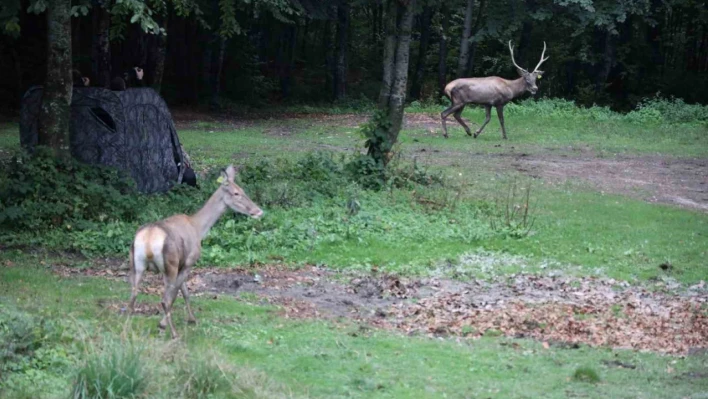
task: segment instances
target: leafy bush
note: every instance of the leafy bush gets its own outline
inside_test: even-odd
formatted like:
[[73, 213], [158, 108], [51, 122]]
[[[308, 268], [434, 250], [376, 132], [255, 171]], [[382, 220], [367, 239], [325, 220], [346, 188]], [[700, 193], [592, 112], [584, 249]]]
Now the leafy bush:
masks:
[[86, 222], [104, 222], [110, 220], [135, 220], [139, 202], [135, 196], [134, 183], [120, 174], [116, 170], [104, 167], [84, 165], [72, 160], [61, 160], [54, 158], [48, 150], [39, 147], [33, 157], [21, 152], [0, 164], [0, 210], [0, 224], [13, 229], [40, 230], [60, 226], [70, 229], [86, 227]]
[[0, 397], [36, 398], [40, 397], [39, 392], [55, 392], [63, 387], [63, 376], [75, 359], [72, 348], [73, 338], [73, 333], [67, 333], [67, 328], [61, 321], [47, 314], [30, 314], [20, 310], [7, 308], [6, 305], [0, 305]]
[[681, 99], [672, 98], [666, 99], [658, 95], [652, 98], [645, 99], [638, 104], [636, 110], [623, 114], [613, 111], [607, 107], [594, 105], [587, 108], [577, 106], [575, 102], [557, 98], [553, 99], [544, 98], [537, 100], [530, 98], [521, 101], [509, 103], [505, 108], [505, 112], [510, 115], [522, 115], [567, 118], [576, 118], [605, 121], [611, 120], [624, 121], [639, 124], [645, 124], [650, 123], [654, 124], [665, 123], [671, 124], [690, 123], [708, 123], [708, 106], [697, 104], [687, 104]]
[[697, 104], [687, 104], [681, 99], [672, 97], [668, 99], [661, 97], [659, 92], [655, 97], [645, 99], [637, 105], [637, 109], [627, 114], [627, 119], [633, 122], [642, 123], [696, 123], [694, 122], [703, 123], [708, 122], [708, 106]]
[[32, 315], [15, 310], [10, 310], [0, 307], [0, 371], [22, 371], [32, 366], [37, 357], [38, 352], [44, 348], [51, 347], [61, 336], [62, 328], [55, 320]]

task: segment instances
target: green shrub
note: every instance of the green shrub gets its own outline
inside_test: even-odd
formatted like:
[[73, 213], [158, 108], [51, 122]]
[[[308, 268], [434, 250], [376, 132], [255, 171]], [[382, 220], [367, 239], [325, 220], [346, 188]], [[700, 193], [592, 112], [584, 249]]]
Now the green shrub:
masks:
[[136, 218], [139, 203], [135, 195], [134, 183], [114, 170], [106, 167], [85, 165], [73, 160], [61, 160], [54, 158], [48, 150], [39, 147], [32, 157], [22, 152], [0, 163], [0, 225], [16, 230], [43, 230], [48, 228], [61, 226], [70, 229], [84, 228], [87, 222], [105, 222], [109, 220], [132, 220]]
[[141, 397], [146, 390], [150, 375], [150, 369], [145, 364], [141, 349], [131, 344], [126, 345], [108, 344], [108, 347], [102, 349], [89, 354], [85, 362], [77, 371], [70, 396], [74, 399], [116, 399]]
[[[31, 368], [42, 368], [52, 362], [53, 350], [55, 345], [61, 340], [64, 328], [59, 322], [52, 318], [41, 315], [34, 315], [24, 312], [0, 307], [0, 376], [3, 371], [21, 372]], [[58, 363], [64, 363], [65, 359], [56, 359]]]
[[633, 122], [640, 123], [703, 123], [708, 122], [708, 106], [697, 104], [687, 104], [681, 99], [672, 97], [668, 99], [661, 97], [659, 92], [655, 97], [645, 99], [637, 105], [637, 109], [627, 114], [627, 119]]

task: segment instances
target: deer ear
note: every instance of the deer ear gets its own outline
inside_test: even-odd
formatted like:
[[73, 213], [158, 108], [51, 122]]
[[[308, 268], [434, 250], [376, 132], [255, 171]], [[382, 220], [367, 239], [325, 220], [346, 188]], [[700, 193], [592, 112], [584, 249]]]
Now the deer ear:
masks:
[[234, 169], [233, 165], [229, 165], [225, 170], [224, 172], [228, 180], [233, 181], [235, 177], [236, 173], [235, 169]]
[[528, 75], [528, 72], [522, 69], [517, 67], [517, 71], [520, 77], [521, 75], [522, 77]]

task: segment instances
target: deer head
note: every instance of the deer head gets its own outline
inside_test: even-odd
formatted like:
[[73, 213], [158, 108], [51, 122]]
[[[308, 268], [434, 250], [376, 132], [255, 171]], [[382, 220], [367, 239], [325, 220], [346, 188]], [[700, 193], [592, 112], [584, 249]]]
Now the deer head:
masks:
[[243, 189], [234, 182], [236, 172], [233, 166], [229, 165], [226, 169], [221, 172], [222, 183], [221, 188], [223, 194], [222, 198], [226, 205], [234, 211], [257, 219], [263, 215], [263, 211], [246, 195]]
[[544, 48], [541, 57], [540, 61], [534, 69], [533, 72], [529, 72], [525, 69], [521, 67], [515, 62], [514, 57], [513, 47], [510, 40], [508, 43], [511, 55], [512, 61], [518, 72], [521, 77], [523, 77], [526, 84], [526, 90], [530, 92], [533, 95], [535, 95], [538, 89], [538, 88], [536, 83], [537, 79], [541, 78], [544, 72], [537, 69], [543, 64], [549, 57], [544, 58], [545, 53], [546, 49], [546, 44], [544, 40]]

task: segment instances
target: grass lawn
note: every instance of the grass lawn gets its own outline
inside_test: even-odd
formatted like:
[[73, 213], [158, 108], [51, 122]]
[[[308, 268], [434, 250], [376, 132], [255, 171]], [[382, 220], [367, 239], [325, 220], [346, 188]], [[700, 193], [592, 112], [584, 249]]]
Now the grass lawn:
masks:
[[[238, 121], [223, 119], [179, 122], [180, 139], [200, 172], [231, 164], [247, 164], [241, 175], [247, 193], [267, 211], [263, 220], [248, 220], [228, 213], [204, 241], [200, 266], [249, 267], [277, 263], [285, 267], [316, 263], [336, 270], [368, 272], [371, 268], [411, 276], [430, 276], [454, 268], [457, 277], [487, 279], [522, 272], [560, 272], [571, 275], [608, 277], [647, 285], [656, 281], [672, 281], [685, 288], [708, 278], [708, 213], [695, 208], [647, 202], [645, 193], [583, 178], [553, 178], [543, 162], [583, 161], [592, 167], [604, 162], [623, 162], [648, 173], [657, 170], [656, 162], [695, 168], [699, 177], [708, 153], [708, 133], [703, 125], [640, 124], [595, 110], [593, 114], [556, 114], [543, 108], [529, 110], [516, 105], [506, 112], [509, 141], [502, 142], [496, 115], [478, 140], [469, 137], [452, 121], [449, 140], [442, 139], [436, 117], [442, 109], [416, 108], [400, 138], [398, 172], [408, 177], [415, 159], [419, 174], [429, 180], [441, 174], [445, 183], [413, 183], [372, 192], [348, 180], [346, 167], [363, 142], [355, 125], [366, 121], [365, 115], [321, 115], [316, 108], [302, 118]], [[708, 396], [708, 357], [704, 354], [679, 357], [607, 348], [572, 348], [523, 339], [489, 336], [477, 340], [412, 336], [372, 328], [347, 320], [291, 320], [257, 298], [204, 295], [195, 299], [198, 326], [186, 326], [179, 300], [175, 320], [183, 340], [174, 344], [157, 335], [158, 315], [126, 317], [115, 310], [129, 298], [129, 284], [93, 277], [52, 274], [51, 265], [65, 262], [76, 268], [90, 266], [93, 258], [124, 259], [137, 226], [175, 213], [195, 211], [215, 187], [214, 175], [206, 174], [199, 190], [182, 190], [166, 196], [139, 196], [131, 220], [108, 216], [80, 227], [61, 225], [44, 230], [0, 228], [0, 339], [0, 358], [7, 366], [0, 366], [0, 397], [66, 398], [76, 377], [92, 359], [111, 359], [110, 346], [137, 348], [138, 358], [150, 372], [139, 397], [200, 397], [199, 390], [224, 398], [312, 397], [317, 398], [570, 398], [699, 398]], [[514, 180], [524, 189], [531, 183], [530, 213], [534, 221], [528, 236], [518, 217], [505, 224], [506, 207], [525, 206], [522, 196], [507, 200], [508, 189]], [[17, 124], [0, 124], [0, 160], [19, 148]], [[523, 262], [500, 262], [492, 269], [460, 260], [469, 253], [521, 258]], [[193, 354], [213, 354], [202, 375], [189, 366]], [[484, 119], [480, 108], [464, 111], [473, 129]], [[62, 258], [66, 250], [86, 254], [86, 262]], [[143, 302], [157, 303], [157, 296], [141, 296]], [[661, 180], [673, 184], [677, 175]], [[311, 155], [320, 150], [334, 155]], [[541, 166], [529, 172], [535, 161]]]
[[[697, 398], [708, 391], [708, 380], [703, 374], [708, 364], [707, 357], [695, 356], [682, 358], [621, 350], [581, 348], [577, 349], [545, 348], [538, 342], [500, 337], [488, 337], [477, 340], [434, 339], [404, 336], [368, 329], [346, 322], [293, 321], [280, 318], [275, 308], [256, 304], [246, 299], [200, 297], [195, 299], [199, 324], [195, 327], [185, 327], [179, 300], [175, 317], [178, 329], [183, 335], [182, 347], [190, 352], [216, 352], [224, 364], [237, 365], [243, 375], [263, 373], [268, 377], [238, 382], [275, 395], [291, 394], [295, 397], [331, 398], [359, 397], [364, 398], [467, 398], [471, 397], [510, 398], [556, 398], [579, 397], [644, 398], [688, 397]], [[129, 294], [128, 284], [111, 283], [99, 278], [59, 278], [37, 263], [42, 259], [23, 255], [13, 258], [13, 266], [0, 268], [1, 314], [11, 308], [19, 308], [47, 319], [65, 320], [71, 332], [78, 330], [82, 333], [57, 342], [43, 341], [44, 345], [52, 347], [69, 359], [88, 341], [95, 341], [101, 336], [117, 337], [124, 331], [127, 318], [101, 309], [97, 304], [108, 301], [125, 301]], [[25, 378], [45, 394], [30, 397], [65, 397], [72, 373], [71, 362], [46, 360], [30, 375], [13, 374], [9, 381], [13, 383]], [[165, 346], [165, 338], [156, 336], [157, 316], [133, 318], [128, 328], [143, 345]], [[599, 381], [594, 383], [575, 379], [574, 375], [580, 367], [588, 367], [598, 375]], [[166, 348], [159, 358], [142, 359], [151, 367], [156, 363], [169, 361], [169, 353], [177, 348]], [[158, 392], [151, 392], [152, 397], [164, 397]]]

